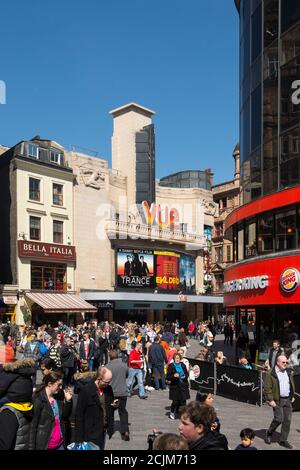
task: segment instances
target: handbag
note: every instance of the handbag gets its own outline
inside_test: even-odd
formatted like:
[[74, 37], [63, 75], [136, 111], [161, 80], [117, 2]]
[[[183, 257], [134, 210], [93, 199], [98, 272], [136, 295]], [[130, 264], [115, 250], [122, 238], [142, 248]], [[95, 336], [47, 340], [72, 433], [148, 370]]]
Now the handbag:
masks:
[[99, 450], [99, 447], [95, 444], [93, 442], [89, 442], [83, 441], [85, 442], [78, 443], [78, 444], [74, 442], [68, 445], [67, 448], [69, 450], [74, 450], [78, 451], [82, 450], [86, 451], [93, 450]]

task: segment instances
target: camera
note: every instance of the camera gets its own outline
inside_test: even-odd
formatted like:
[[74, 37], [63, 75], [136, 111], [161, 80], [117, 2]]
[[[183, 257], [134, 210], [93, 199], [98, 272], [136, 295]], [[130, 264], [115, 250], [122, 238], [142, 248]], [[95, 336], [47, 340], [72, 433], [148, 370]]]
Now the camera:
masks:
[[157, 431], [156, 431], [147, 436], [148, 450], [151, 451], [153, 450], [153, 446], [154, 440], [160, 435], [164, 433]]

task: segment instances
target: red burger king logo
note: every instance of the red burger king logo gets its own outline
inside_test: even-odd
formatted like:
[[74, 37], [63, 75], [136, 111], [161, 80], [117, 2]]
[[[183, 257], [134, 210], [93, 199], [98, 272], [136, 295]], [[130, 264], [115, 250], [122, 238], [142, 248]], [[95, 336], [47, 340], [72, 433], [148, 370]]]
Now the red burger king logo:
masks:
[[282, 289], [286, 292], [292, 292], [296, 290], [299, 284], [299, 280], [300, 278], [298, 270], [294, 268], [287, 268], [282, 272], [280, 280], [280, 285]]

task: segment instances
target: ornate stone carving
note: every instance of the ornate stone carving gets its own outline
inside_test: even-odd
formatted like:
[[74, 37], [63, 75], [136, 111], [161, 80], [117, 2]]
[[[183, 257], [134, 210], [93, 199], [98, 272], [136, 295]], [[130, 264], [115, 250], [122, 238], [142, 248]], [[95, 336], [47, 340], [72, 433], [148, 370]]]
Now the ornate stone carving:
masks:
[[88, 165], [84, 164], [79, 167], [79, 173], [85, 186], [94, 188], [95, 189], [101, 189], [105, 187], [105, 175], [100, 169], [94, 168], [90, 165]]

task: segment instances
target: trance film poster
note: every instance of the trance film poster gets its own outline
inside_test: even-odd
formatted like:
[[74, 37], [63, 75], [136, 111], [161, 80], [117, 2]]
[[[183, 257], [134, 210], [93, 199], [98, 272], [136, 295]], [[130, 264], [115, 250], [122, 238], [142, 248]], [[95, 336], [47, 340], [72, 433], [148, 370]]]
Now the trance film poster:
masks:
[[195, 259], [191, 256], [185, 255], [180, 255], [180, 289], [185, 293], [195, 293], [196, 279]]
[[149, 250], [132, 249], [122, 248], [117, 250], [117, 287], [130, 288], [148, 288], [155, 289], [154, 260], [153, 251]]
[[168, 291], [174, 291], [180, 292], [179, 264], [180, 255], [176, 253], [172, 252], [164, 251], [155, 251], [156, 280], [156, 286], [159, 290]]

